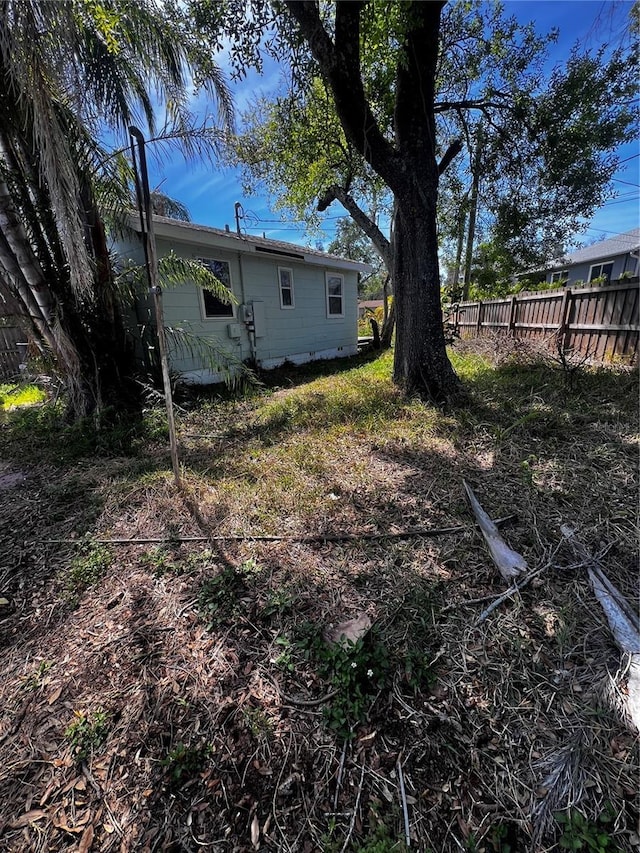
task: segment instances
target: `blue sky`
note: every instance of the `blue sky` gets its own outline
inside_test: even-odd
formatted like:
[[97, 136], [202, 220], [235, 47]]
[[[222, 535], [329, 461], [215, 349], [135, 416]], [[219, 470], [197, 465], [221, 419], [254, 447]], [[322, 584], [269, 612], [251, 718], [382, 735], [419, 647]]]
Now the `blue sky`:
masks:
[[[248, 197], [243, 196], [239, 171], [207, 163], [186, 164], [182, 158], [175, 156], [158, 163], [150, 162], [151, 184], [187, 205], [195, 222], [221, 228], [228, 223], [234, 229], [234, 202], [239, 201], [251, 216], [244, 221], [246, 232], [302, 244], [310, 242], [302, 226], [292, 221], [280, 222], [281, 216], [272, 210], [269, 199], [263, 193]], [[555, 27], [559, 29], [559, 41], [551, 48], [549, 65], [561, 64], [577, 41], [584, 50], [596, 50], [602, 42], [617, 43], [626, 24], [631, 3], [613, 0], [509, 0], [504, 4], [506, 13], [515, 15], [522, 22], [534, 21], [538, 32], [545, 33]], [[621, 165], [614, 184], [616, 197], [611, 199], [593, 216], [580, 240], [587, 242], [625, 232], [639, 225], [640, 147], [637, 141], [620, 147]], [[230, 84], [238, 114], [255, 95], [274, 93], [281, 81], [281, 69], [267, 61], [263, 77], [252, 71], [241, 84]], [[346, 214], [337, 202], [329, 210], [322, 237], [325, 244], [330, 240], [337, 219]], [[225, 61], [222, 55], [219, 63], [224, 67]]]

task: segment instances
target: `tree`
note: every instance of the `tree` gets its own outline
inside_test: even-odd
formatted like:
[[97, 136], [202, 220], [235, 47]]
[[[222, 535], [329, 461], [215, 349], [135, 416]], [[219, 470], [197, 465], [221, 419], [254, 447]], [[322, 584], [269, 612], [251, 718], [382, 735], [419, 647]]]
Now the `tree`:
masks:
[[[635, 83], [637, 61], [633, 46], [573, 59], [548, 76], [543, 67], [557, 32], [538, 36], [533, 25], [521, 25], [497, 3], [458, 3], [446, 5], [441, 18], [434, 110], [439, 149], [450, 156], [441, 163], [437, 221], [440, 240], [454, 245], [452, 263], [459, 279], [465, 266], [470, 272], [476, 231], [492, 237], [504, 255], [512, 255], [514, 269], [525, 268], [560, 245], [610, 192], [610, 178], [616, 163], [614, 150], [634, 129], [634, 112], [630, 99]], [[249, 182], [263, 181], [278, 203], [300, 218], [309, 217], [317, 202], [321, 211], [338, 199], [384, 255], [386, 238], [370, 226], [379, 224], [369, 212], [392, 206], [385, 195], [386, 185], [347, 135], [337, 115], [331, 85], [318, 78], [318, 64], [308, 65], [296, 57], [310, 79], [271, 102], [261, 99], [248, 114], [236, 151]], [[387, 139], [394, 139], [395, 71], [399, 54], [393, 44], [408, 8], [405, 4], [364, 4], [362, 8], [360, 66], [362, 85], [379, 127]], [[456, 158], [450, 140], [461, 139], [466, 156]], [[595, 116], [603, 114], [602, 128]]]
[[[466, 290], [469, 286], [477, 239], [492, 245], [491, 254], [510, 260], [511, 274], [537, 266], [546, 259], [560, 255], [566, 242], [582, 230], [591, 215], [612, 193], [611, 179], [618, 166], [617, 146], [633, 137], [637, 123], [637, 85], [638, 55], [637, 34], [630, 28], [624, 41], [616, 46], [603, 45], [593, 55], [576, 46], [566, 63], [547, 74], [543, 67], [554, 32], [541, 39], [530, 28], [497, 16], [498, 9], [486, 6], [477, 9], [485, 32], [491, 33], [491, 50], [478, 53], [466, 42], [465, 55], [479, 72], [482, 88], [474, 90], [474, 106], [456, 119], [465, 142], [466, 157], [457, 159], [445, 176], [441, 194], [451, 200], [440, 219], [441, 231], [452, 246], [449, 254], [459, 256], [466, 243]], [[468, 66], [461, 62], [458, 70], [452, 70], [457, 99], [469, 90]], [[467, 13], [460, 4], [461, 19], [456, 25], [450, 15], [452, 39], [457, 31], [473, 34], [472, 21], [465, 22]], [[452, 286], [455, 291], [463, 266], [452, 259]], [[511, 91], [512, 108], [499, 107], [507, 91]]]
[[67, 386], [71, 415], [82, 416], [110, 404], [122, 405], [129, 393], [134, 397], [132, 349], [127, 338], [110, 263], [103, 215], [105, 208], [127, 209], [130, 202], [127, 165], [122, 157], [109, 153], [96, 140], [103, 122], [122, 133], [133, 121], [144, 120], [152, 132], [155, 118], [150, 92], [167, 101], [171, 128], [163, 134], [178, 137], [185, 148], [198, 146], [186, 101], [191, 74], [202, 81], [219, 102], [223, 113], [229, 114], [230, 101], [218, 69], [211, 60], [208, 46], [184, 25], [186, 20], [172, 4], [121, 0], [67, 0], [55, 4], [33, 0], [6, 0], [0, 8], [0, 230], [0, 288], [15, 295], [44, 350], [52, 356]]
[[[436, 139], [435, 95], [439, 48], [440, 18], [444, 2], [375, 3], [338, 1], [331, 5], [289, 0], [278, 6], [256, 0], [248, 20], [241, 0], [212, 4], [204, 0], [194, 0], [190, 6], [199, 26], [226, 30], [234, 39], [233, 56], [240, 72], [249, 61], [260, 67], [261, 49], [269, 49], [274, 56], [288, 57], [296, 83], [307, 84], [320, 76], [331, 95], [337, 118], [349, 146], [388, 188], [393, 198], [393, 226], [388, 254], [395, 296], [397, 335], [394, 357], [394, 380], [409, 393], [418, 393], [440, 401], [455, 393], [460, 384], [446, 353], [441, 311], [436, 218], [439, 173], [459, 149], [457, 142], [442, 153]], [[383, 56], [387, 59], [374, 74], [376, 62]]]

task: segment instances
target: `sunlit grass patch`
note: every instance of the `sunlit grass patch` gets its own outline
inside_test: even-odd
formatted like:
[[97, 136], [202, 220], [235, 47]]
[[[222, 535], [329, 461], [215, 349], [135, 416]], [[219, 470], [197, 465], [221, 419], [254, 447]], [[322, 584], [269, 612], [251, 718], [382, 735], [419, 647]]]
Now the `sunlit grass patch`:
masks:
[[32, 406], [42, 403], [47, 399], [47, 395], [42, 389], [35, 385], [31, 384], [6, 384], [0, 384], [0, 408], [4, 410], [9, 410], [25, 406]]

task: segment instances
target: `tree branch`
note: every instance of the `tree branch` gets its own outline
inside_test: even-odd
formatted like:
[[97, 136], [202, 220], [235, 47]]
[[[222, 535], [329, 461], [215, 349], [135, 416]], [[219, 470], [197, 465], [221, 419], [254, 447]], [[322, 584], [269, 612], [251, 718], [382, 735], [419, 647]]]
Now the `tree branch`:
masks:
[[438, 165], [438, 176], [442, 175], [446, 170], [454, 158], [461, 152], [463, 145], [463, 140], [460, 137], [450, 144], [443, 157]]
[[391, 244], [377, 226], [357, 204], [353, 198], [344, 188], [337, 185], [332, 185], [319, 197], [317, 208], [320, 212], [324, 211], [334, 200], [338, 200], [349, 213], [356, 223], [371, 240], [382, 259], [387, 270], [391, 270]]
[[285, 0], [285, 6], [298, 25], [301, 33], [308, 43], [312, 54], [318, 64], [322, 75], [332, 92], [338, 116], [348, 139], [372, 167], [389, 185], [393, 186], [397, 156], [394, 148], [383, 135], [366, 98], [361, 76], [360, 59], [360, 14], [365, 3], [340, 0], [336, 3], [335, 24], [335, 42], [331, 40], [321, 20], [317, 3], [303, 0]]
[[470, 109], [474, 109], [485, 110], [489, 108], [502, 109], [509, 106], [508, 99], [505, 95], [504, 101], [478, 100], [442, 101], [434, 103], [434, 112], [439, 113], [451, 110]]

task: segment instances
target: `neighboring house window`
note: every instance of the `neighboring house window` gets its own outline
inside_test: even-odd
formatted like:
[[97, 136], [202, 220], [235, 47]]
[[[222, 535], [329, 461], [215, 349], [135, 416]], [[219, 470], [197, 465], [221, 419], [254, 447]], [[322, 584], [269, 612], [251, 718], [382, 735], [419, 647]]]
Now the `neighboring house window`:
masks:
[[278, 272], [280, 299], [281, 309], [293, 309], [295, 306], [294, 300], [293, 279], [293, 273], [291, 269], [287, 268], [278, 267]]
[[591, 266], [589, 274], [589, 283], [595, 279], [605, 277], [607, 285], [610, 282], [614, 264], [613, 262], [607, 262], [592, 266]]
[[560, 271], [551, 273], [551, 283], [555, 283], [568, 280], [568, 270]]
[[[204, 318], [228, 318], [234, 316], [233, 304], [223, 302], [219, 299], [210, 291], [203, 288], [198, 288], [201, 289]], [[198, 260], [206, 267], [227, 287], [231, 290], [231, 280], [229, 263], [223, 260], [200, 258]]]
[[340, 317], [344, 316], [344, 280], [342, 275], [333, 273], [326, 273], [327, 317]]

